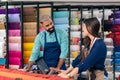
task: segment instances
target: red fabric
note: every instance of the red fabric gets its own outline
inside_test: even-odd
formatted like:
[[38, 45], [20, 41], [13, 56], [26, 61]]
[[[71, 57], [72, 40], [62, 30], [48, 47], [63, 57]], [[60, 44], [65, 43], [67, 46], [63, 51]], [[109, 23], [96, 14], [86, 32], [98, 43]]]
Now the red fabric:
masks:
[[0, 80], [16, 80], [14, 78], [10, 78], [2, 76], [0, 76]]
[[120, 24], [116, 24], [115, 26], [111, 26], [113, 27], [109, 30], [113, 32], [118, 31], [120, 32]]
[[[15, 70], [15, 69], [0, 69], [0, 80], [1, 80], [1, 78], [6, 78], [5, 80], [14, 80], [12, 78], [16, 79], [15, 78], [22, 78], [22, 80], [25, 80], [26, 77], [27, 79], [29, 78], [29, 80], [38, 80], [39, 79], [39, 80], [71, 80], [71, 79], [67, 79], [67, 78], [61, 78], [62, 77], [56, 76], [56, 75], [43, 75], [43, 74], [35, 74], [35, 73], [30, 73], [30, 72], [23, 72], [23, 71]], [[11, 77], [11, 79], [6, 79], [8, 78]], [[6, 75], [7, 73], [8, 75]], [[15, 76], [12, 76], [15, 75]], [[5, 73], [3, 74], [3, 73]], [[18, 75], [20, 75], [18, 76]], [[30, 77], [30, 78], [29, 77]], [[3, 80], [4, 80], [4, 79]]]

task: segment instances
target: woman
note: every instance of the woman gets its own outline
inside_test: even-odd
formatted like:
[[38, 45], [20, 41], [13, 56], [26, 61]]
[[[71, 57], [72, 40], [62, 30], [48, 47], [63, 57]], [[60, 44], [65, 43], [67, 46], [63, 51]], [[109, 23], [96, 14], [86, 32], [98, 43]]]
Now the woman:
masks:
[[72, 63], [72, 67], [71, 65], [67, 70], [63, 71], [63, 69], [60, 74], [57, 75], [65, 78], [69, 78], [74, 76], [75, 75], [87, 70], [88, 74], [88, 79], [91, 80], [104, 80], [104, 75], [107, 76], [107, 73], [105, 69], [105, 65], [104, 64], [107, 52], [106, 46], [103, 40], [100, 38], [99, 33], [100, 24], [97, 18], [88, 18], [90, 19], [85, 19], [82, 24], [82, 28], [84, 35], [84, 48]]

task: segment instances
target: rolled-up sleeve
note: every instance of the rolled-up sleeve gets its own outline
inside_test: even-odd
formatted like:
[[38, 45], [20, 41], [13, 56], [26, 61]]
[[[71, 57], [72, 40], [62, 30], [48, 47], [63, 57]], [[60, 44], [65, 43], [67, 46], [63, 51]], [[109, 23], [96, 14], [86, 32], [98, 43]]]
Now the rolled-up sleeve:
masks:
[[40, 38], [41, 40], [40, 36], [40, 32], [36, 37], [34, 42], [34, 46], [32, 50], [32, 54], [31, 55], [29, 61], [33, 61], [37, 60], [37, 59], [40, 54], [40, 47], [41, 45]]
[[66, 58], [68, 53], [68, 36], [66, 31], [62, 30], [61, 33], [61, 37], [60, 35], [61, 38], [60, 43], [61, 51], [60, 58]]

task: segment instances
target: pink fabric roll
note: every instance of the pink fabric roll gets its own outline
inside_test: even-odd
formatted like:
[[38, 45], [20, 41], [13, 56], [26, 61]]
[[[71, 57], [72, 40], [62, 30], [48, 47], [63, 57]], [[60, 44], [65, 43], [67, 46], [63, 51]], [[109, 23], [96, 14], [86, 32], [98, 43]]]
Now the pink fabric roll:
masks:
[[18, 37], [14, 36], [16, 37], [10, 36], [9, 38], [9, 42], [12, 43], [21, 43], [21, 37]]
[[9, 57], [9, 64], [21, 65], [21, 59], [16, 57]]
[[20, 36], [20, 30], [8, 30], [9, 34], [9, 36]]
[[22, 55], [21, 51], [9, 51], [9, 57], [16, 57], [21, 58], [21, 53]]
[[9, 43], [9, 50], [12, 51], [21, 51], [21, 43]]

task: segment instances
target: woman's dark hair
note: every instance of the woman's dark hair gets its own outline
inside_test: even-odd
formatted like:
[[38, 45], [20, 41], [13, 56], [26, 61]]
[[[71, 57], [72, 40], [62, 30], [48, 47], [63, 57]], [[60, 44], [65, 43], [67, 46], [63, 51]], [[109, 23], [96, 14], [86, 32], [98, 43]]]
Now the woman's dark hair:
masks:
[[[96, 17], [92, 17], [94, 18], [89, 18], [84, 20], [83, 22], [86, 26], [88, 32], [95, 37], [101, 37], [99, 35], [100, 23]], [[91, 39], [87, 36], [86, 36], [83, 41], [84, 47], [84, 48], [82, 52], [82, 56], [81, 56], [80, 60], [84, 60], [85, 58], [88, 54], [88, 50], [90, 45]]]

